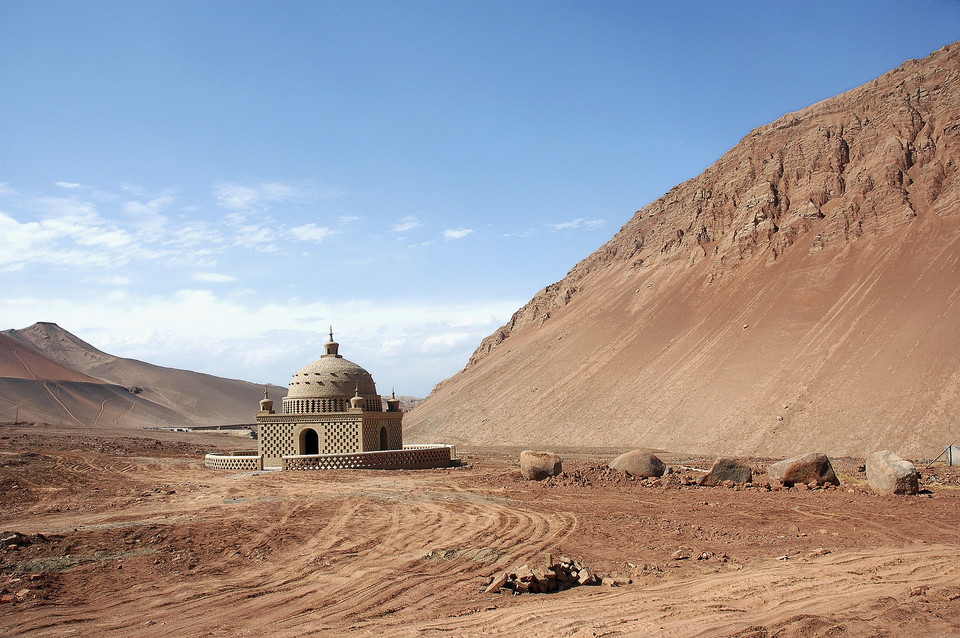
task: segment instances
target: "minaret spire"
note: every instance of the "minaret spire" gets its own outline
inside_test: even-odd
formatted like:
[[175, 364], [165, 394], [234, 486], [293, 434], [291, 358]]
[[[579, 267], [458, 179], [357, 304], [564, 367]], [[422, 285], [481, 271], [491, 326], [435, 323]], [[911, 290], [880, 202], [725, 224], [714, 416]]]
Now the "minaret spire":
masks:
[[325, 345], [325, 354], [322, 356], [333, 356], [339, 358], [338, 349], [338, 343], [334, 341], [332, 326], [330, 326], [329, 333], [329, 341]]

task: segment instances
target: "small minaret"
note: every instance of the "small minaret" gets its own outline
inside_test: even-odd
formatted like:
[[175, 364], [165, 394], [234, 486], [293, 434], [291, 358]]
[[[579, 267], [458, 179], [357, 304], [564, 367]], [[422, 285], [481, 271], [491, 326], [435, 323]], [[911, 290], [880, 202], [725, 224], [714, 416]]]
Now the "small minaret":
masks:
[[394, 389], [392, 389], [391, 398], [387, 400], [387, 412], [400, 412], [400, 399], [396, 398]]
[[359, 387], [357, 383], [354, 397], [350, 399], [350, 411], [354, 412], [357, 411], [363, 411], [364, 403], [365, 402], [364, 398], [359, 395]]
[[325, 345], [325, 353], [322, 357], [333, 357], [342, 358], [338, 353], [338, 348], [339, 344], [335, 342], [333, 337], [332, 326], [330, 326], [329, 341]]
[[273, 414], [275, 413], [273, 409], [274, 402], [269, 397], [268, 392], [265, 386], [264, 393], [264, 398], [259, 402], [260, 408], [259, 414]]

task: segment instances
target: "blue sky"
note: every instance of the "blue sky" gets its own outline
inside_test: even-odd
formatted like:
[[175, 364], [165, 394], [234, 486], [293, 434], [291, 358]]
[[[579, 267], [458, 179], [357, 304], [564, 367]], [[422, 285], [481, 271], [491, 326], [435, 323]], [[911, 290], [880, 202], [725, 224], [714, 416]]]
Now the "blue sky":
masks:
[[382, 391], [425, 396], [437, 382], [461, 369], [476, 346], [527, 300], [609, 239], [639, 209], [681, 181], [698, 175], [755, 127], [870, 80], [910, 58], [923, 57], [960, 37], [959, 2], [187, 2], [59, 2], [3, 0], [0, 11], [0, 328], [20, 328], [51, 320], [110, 353], [257, 382], [286, 384], [293, 372], [318, 357], [331, 323], [343, 355], [370, 370]]

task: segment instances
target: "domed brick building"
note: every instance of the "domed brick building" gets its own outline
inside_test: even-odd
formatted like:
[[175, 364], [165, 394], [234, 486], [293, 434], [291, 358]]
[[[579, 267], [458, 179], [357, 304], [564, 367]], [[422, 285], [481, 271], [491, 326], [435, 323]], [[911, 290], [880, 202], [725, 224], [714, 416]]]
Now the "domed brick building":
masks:
[[274, 411], [274, 402], [265, 394], [256, 417], [259, 428], [258, 438], [259, 466], [265, 468], [300, 469], [355, 468], [419, 468], [448, 466], [456, 453], [451, 446], [433, 445], [403, 446], [402, 413], [395, 395], [383, 402], [369, 371], [340, 356], [331, 328], [329, 341], [322, 356], [293, 375], [287, 396], [282, 399], [280, 413]]

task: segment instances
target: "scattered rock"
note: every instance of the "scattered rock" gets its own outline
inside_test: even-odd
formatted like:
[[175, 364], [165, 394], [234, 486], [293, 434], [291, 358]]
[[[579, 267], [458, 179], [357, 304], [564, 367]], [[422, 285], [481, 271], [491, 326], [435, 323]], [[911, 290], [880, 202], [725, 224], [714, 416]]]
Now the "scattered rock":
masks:
[[524, 479], [539, 481], [560, 474], [562, 470], [561, 460], [559, 456], [550, 452], [533, 451], [527, 450], [520, 453], [520, 465], [521, 473]]
[[509, 592], [515, 595], [526, 593], [551, 593], [568, 589], [575, 586], [608, 584], [612, 586], [617, 586], [633, 582], [627, 578], [620, 578], [607, 584], [607, 579], [593, 572], [591, 568], [566, 557], [560, 557], [555, 561], [547, 554], [547, 565], [531, 568], [528, 564], [501, 572], [491, 578], [482, 590], [486, 593], [498, 593]]
[[735, 459], [722, 457], [716, 459], [709, 473], [704, 476], [700, 479], [699, 484], [705, 486], [715, 486], [721, 483], [728, 481], [739, 484], [752, 482], [752, 469], [747, 465]]
[[827, 456], [821, 453], [809, 453], [802, 456], [777, 462], [769, 466], [768, 473], [771, 479], [778, 481], [788, 488], [796, 485], [808, 485], [813, 482], [817, 487], [828, 483], [836, 485], [840, 483]]
[[610, 467], [618, 471], [626, 473], [632, 476], [644, 478], [653, 477], [660, 477], [664, 476], [668, 473], [665, 465], [657, 456], [641, 450], [635, 450], [623, 454], [619, 456], [610, 463]]
[[508, 578], [508, 572], [502, 572], [495, 576], [489, 585], [484, 589], [485, 593], [495, 593], [497, 592], [506, 585]]
[[30, 545], [32, 541], [31, 541], [30, 537], [15, 531], [7, 531], [3, 532], [0, 532], [0, 548], [13, 547], [25, 547]]
[[866, 463], [866, 473], [869, 486], [874, 492], [884, 495], [916, 495], [919, 491], [919, 476], [914, 464], [901, 458], [889, 449], [872, 453]]

